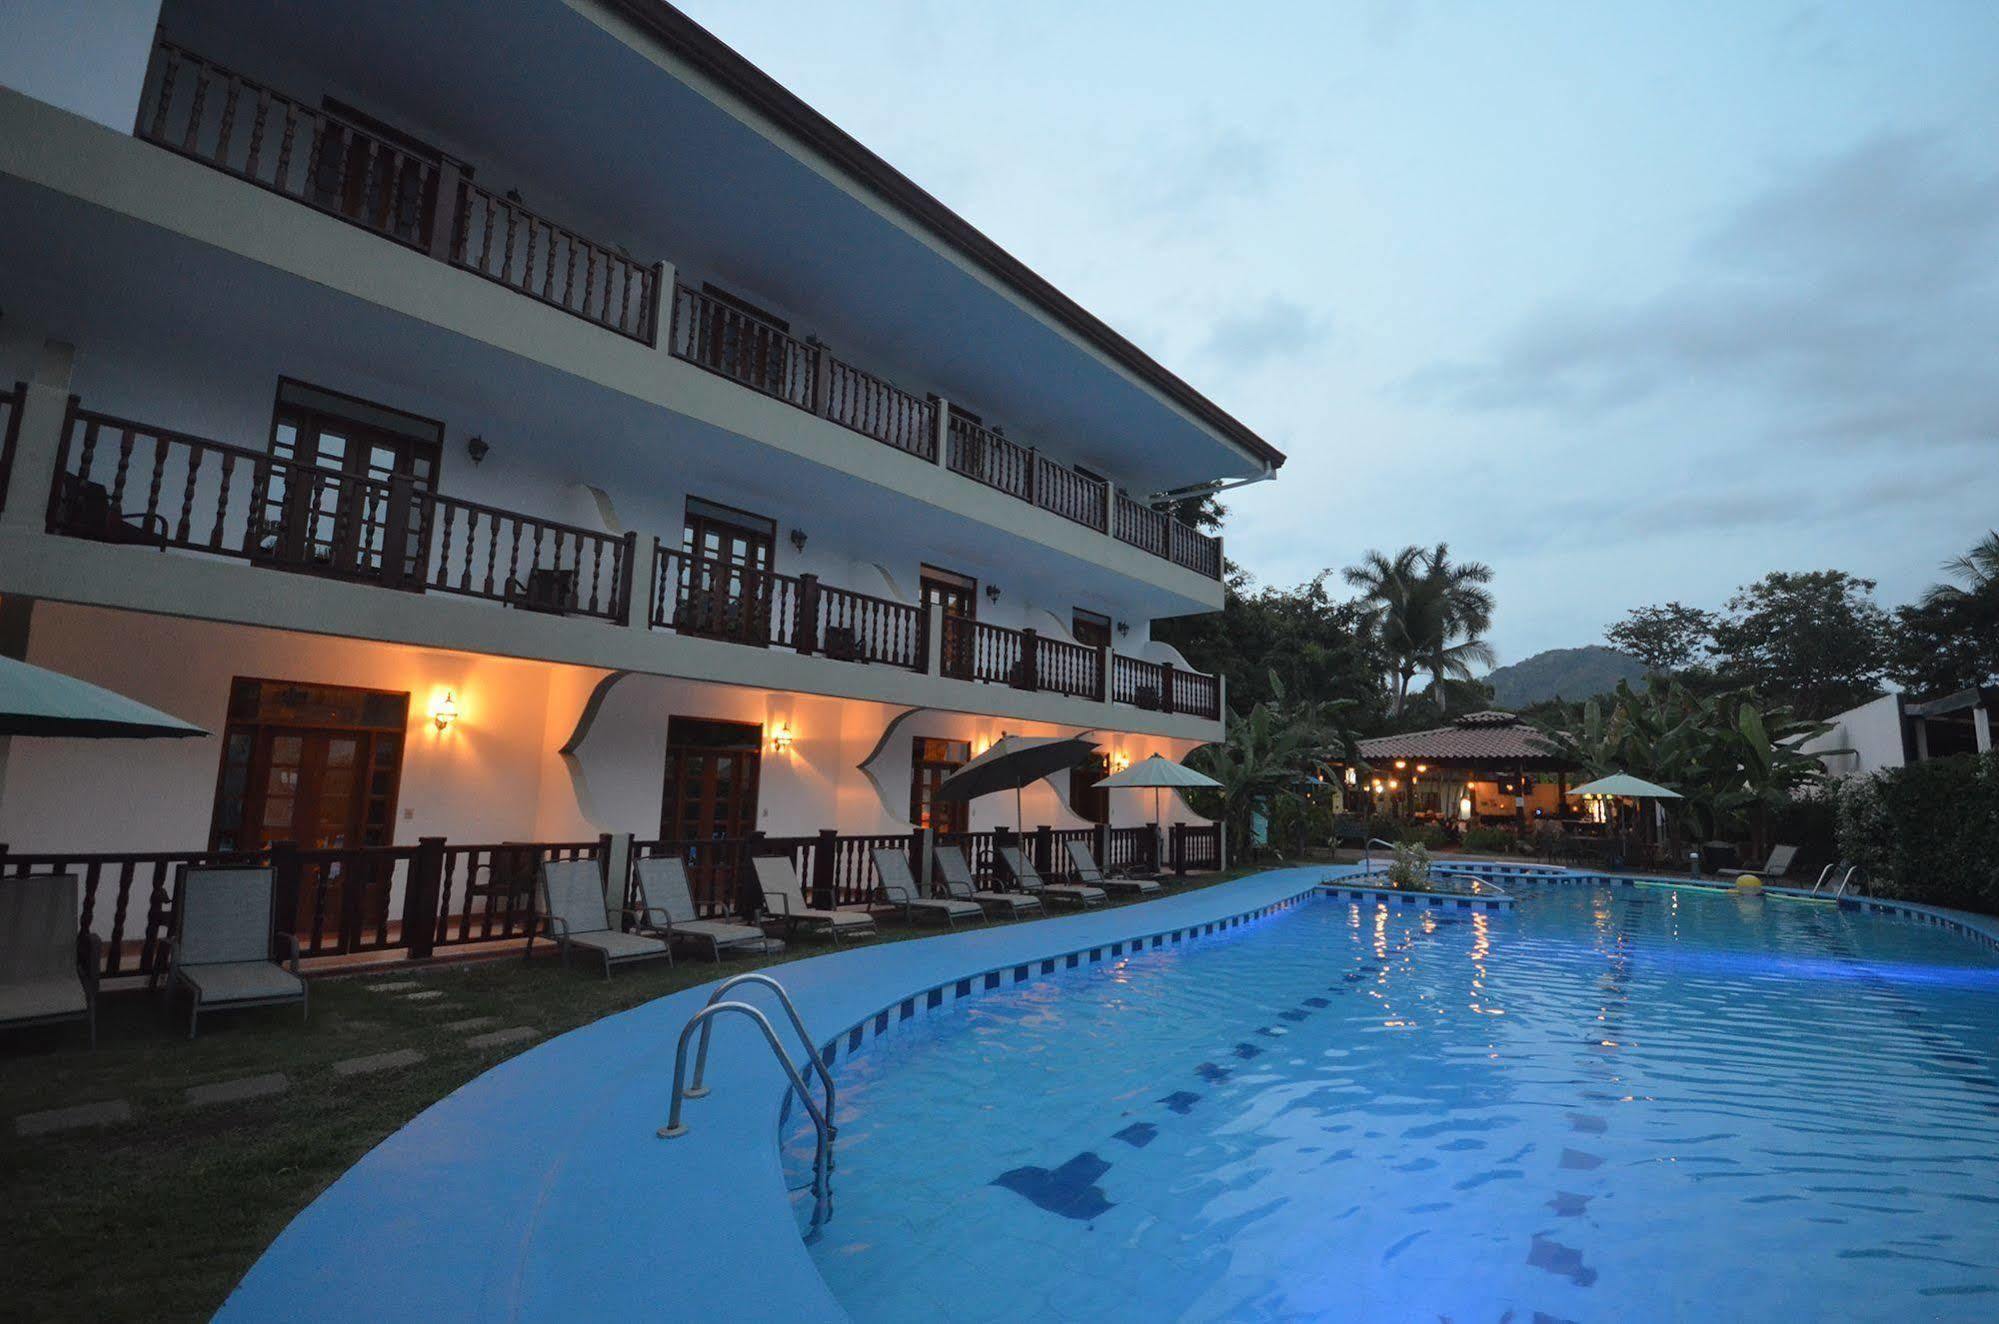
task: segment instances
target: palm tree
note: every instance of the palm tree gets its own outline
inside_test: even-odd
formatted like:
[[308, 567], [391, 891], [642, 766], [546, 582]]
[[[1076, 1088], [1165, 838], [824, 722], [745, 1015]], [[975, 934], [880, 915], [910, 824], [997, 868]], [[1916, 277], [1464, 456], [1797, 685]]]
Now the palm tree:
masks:
[[1490, 668], [1496, 658], [1489, 644], [1480, 637], [1490, 626], [1495, 603], [1487, 585], [1493, 576], [1490, 567], [1481, 562], [1451, 563], [1448, 545], [1440, 542], [1424, 558], [1421, 595], [1429, 601], [1431, 618], [1423, 635], [1422, 663], [1432, 678], [1432, 694], [1441, 714], [1448, 708], [1445, 680], [1472, 680], [1475, 666]]
[[1359, 588], [1369, 608], [1367, 620], [1390, 660], [1391, 716], [1401, 716], [1412, 680], [1421, 673], [1433, 677], [1432, 695], [1442, 712], [1447, 708], [1444, 681], [1472, 679], [1476, 666], [1491, 666], [1495, 655], [1481, 636], [1490, 625], [1495, 602], [1486, 586], [1492, 578], [1491, 568], [1479, 562], [1452, 563], [1447, 543], [1430, 548], [1406, 547], [1392, 557], [1370, 550], [1361, 563], [1344, 571], [1347, 582]]
[[1967, 553], [1944, 562], [1941, 568], [1947, 575], [1962, 582], [1963, 587], [1953, 584], [1940, 584], [1931, 587], [1924, 596], [1923, 603], [1931, 608], [1950, 605], [1965, 599], [1999, 595], [1999, 530], [1990, 531]]
[[1410, 682], [1420, 670], [1421, 643], [1417, 618], [1425, 613], [1416, 593], [1422, 577], [1422, 550], [1411, 545], [1391, 558], [1371, 549], [1359, 564], [1343, 571], [1346, 581], [1359, 589], [1368, 609], [1365, 624], [1376, 634], [1390, 662], [1391, 715], [1401, 715]]

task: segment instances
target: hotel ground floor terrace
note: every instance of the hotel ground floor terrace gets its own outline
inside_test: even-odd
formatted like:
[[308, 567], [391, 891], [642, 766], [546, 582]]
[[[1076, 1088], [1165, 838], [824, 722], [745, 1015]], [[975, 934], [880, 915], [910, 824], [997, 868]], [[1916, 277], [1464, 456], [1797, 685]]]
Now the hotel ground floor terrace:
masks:
[[1154, 752], [1178, 760], [1202, 742], [1190, 738], [271, 629], [13, 597], [3, 604], [11, 644], [30, 661], [110, 688], [205, 727], [212, 739], [146, 742], [12, 739], [0, 799], [0, 872], [75, 872], [84, 886], [85, 925], [105, 941], [106, 976], [152, 975], [160, 968], [181, 867], [223, 857], [269, 860], [277, 877], [279, 928], [295, 932], [308, 958], [391, 958], [520, 943], [533, 917], [533, 875], [544, 858], [600, 857], [614, 886], [634, 854], [671, 853], [686, 859], [697, 905], [708, 914], [740, 910], [751, 855], [789, 854], [812, 893], [844, 906], [875, 900], [872, 846], [922, 851], [955, 844], [989, 868], [995, 831], [1016, 827], [1011, 794], [955, 805], [935, 799], [937, 783], [1003, 734], [1086, 735], [1100, 747], [1095, 760], [1023, 788], [1018, 811], [1032, 857], [1053, 874], [1066, 873], [1066, 839], [1086, 840], [1108, 863], [1187, 868], [1219, 865], [1220, 833], [1170, 796], [1158, 836], [1150, 793], [1093, 791], [1092, 782]]

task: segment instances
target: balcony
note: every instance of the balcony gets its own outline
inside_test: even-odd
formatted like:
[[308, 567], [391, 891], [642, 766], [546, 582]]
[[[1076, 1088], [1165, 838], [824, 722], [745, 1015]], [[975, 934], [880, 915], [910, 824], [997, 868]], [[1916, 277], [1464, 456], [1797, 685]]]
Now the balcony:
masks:
[[1221, 543], [1083, 473], [836, 356], [813, 338], [801, 339], [688, 285], [670, 282], [666, 264], [637, 260], [615, 245], [598, 242], [475, 183], [473, 167], [349, 115], [273, 89], [170, 42], [159, 41], [134, 133], [147, 142], [334, 217], [648, 347], [661, 347], [683, 360], [929, 464], [941, 461], [950, 471], [1213, 580], [1222, 577]]
[[[812, 574], [790, 575], [700, 556], [653, 540], [649, 599], [633, 602], [634, 585], [646, 578], [635, 533], [616, 535], [430, 491], [407, 475], [379, 476], [327, 468], [84, 408], [70, 399], [46, 504], [48, 532], [92, 541], [206, 556], [411, 594], [442, 594], [550, 616], [580, 617], [618, 626], [639, 623], [683, 635], [825, 659], [1214, 720], [1222, 715], [1217, 678], [1040, 634], [956, 617], [833, 585]], [[0, 397], [9, 439], [21, 413], [18, 391]]]
[[[793, 576], [671, 548], [655, 540], [650, 625], [655, 629], [846, 662], [885, 666], [960, 680], [1214, 719], [1221, 716], [1220, 685], [1215, 677], [1042, 635], [1033, 629], [1015, 630], [829, 585], [812, 574]], [[942, 623], [933, 648], [932, 622]]]

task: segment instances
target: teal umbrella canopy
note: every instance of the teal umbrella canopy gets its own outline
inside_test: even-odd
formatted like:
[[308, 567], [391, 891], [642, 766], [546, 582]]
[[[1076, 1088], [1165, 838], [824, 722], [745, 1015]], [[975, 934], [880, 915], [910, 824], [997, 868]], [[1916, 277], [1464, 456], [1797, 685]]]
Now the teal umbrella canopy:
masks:
[[1617, 773], [1568, 790], [1568, 796], [1614, 796], [1639, 799], [1682, 799], [1679, 793], [1624, 773]]
[[1155, 753], [1145, 759], [1103, 779], [1094, 784], [1097, 788], [1111, 789], [1128, 788], [1171, 788], [1188, 789], [1219, 788], [1222, 784], [1214, 779]]
[[32, 736], [98, 738], [141, 738], [206, 736], [207, 731], [117, 693], [67, 675], [12, 658], [0, 657], [0, 736]]

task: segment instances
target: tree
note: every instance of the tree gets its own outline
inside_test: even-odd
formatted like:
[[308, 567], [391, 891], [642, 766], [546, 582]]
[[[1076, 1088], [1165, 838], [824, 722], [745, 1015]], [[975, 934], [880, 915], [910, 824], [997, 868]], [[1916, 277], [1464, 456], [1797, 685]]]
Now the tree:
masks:
[[1230, 720], [1225, 740], [1196, 749], [1186, 760], [1188, 766], [1221, 782], [1220, 789], [1196, 793], [1192, 798], [1196, 810], [1226, 823], [1230, 840], [1246, 846], [1250, 839], [1251, 815], [1260, 808], [1267, 814], [1302, 798], [1300, 789], [1305, 783], [1327, 779], [1329, 762], [1354, 746], [1341, 725], [1346, 702], [1292, 701], [1282, 681], [1274, 675], [1268, 678], [1273, 698]]
[[1793, 707], [1808, 718], [1826, 717], [1877, 695], [1888, 666], [1891, 618], [1870, 599], [1875, 581], [1829, 570], [1803, 573], [1773, 572], [1741, 590], [1727, 602], [1729, 615], [1714, 625], [1715, 646], [1726, 682], [1749, 687], [1766, 701]]
[[1896, 682], [1913, 691], [1932, 695], [1999, 682], [1999, 530], [1989, 533], [1967, 553], [1944, 563], [1943, 570], [1958, 582], [1933, 585], [1916, 604], [1897, 609], [1889, 673]]
[[1432, 697], [1440, 712], [1448, 710], [1447, 682], [1473, 679], [1475, 665], [1491, 666], [1493, 651], [1480, 636], [1490, 625], [1494, 602], [1487, 585], [1493, 572], [1481, 562], [1452, 563], [1447, 543], [1430, 548], [1406, 547], [1392, 557], [1371, 549], [1361, 563], [1344, 571], [1346, 580], [1361, 590], [1368, 625], [1387, 664], [1385, 671], [1391, 692], [1390, 716], [1400, 717], [1408, 700], [1410, 684], [1419, 673], [1432, 677]]
[[1607, 628], [1604, 635], [1610, 646], [1638, 659], [1652, 674], [1673, 675], [1692, 669], [1711, 649], [1716, 620], [1712, 613], [1675, 602], [1630, 610], [1624, 619]]
[[1371, 730], [1384, 707], [1379, 678], [1385, 665], [1365, 624], [1363, 607], [1355, 601], [1335, 599], [1326, 586], [1332, 572], [1324, 571], [1291, 589], [1253, 589], [1240, 574], [1226, 582], [1223, 612], [1156, 622], [1155, 637], [1178, 648], [1194, 668], [1226, 677], [1230, 706], [1245, 711], [1273, 698], [1273, 676], [1302, 701], [1350, 701], [1353, 722]]

